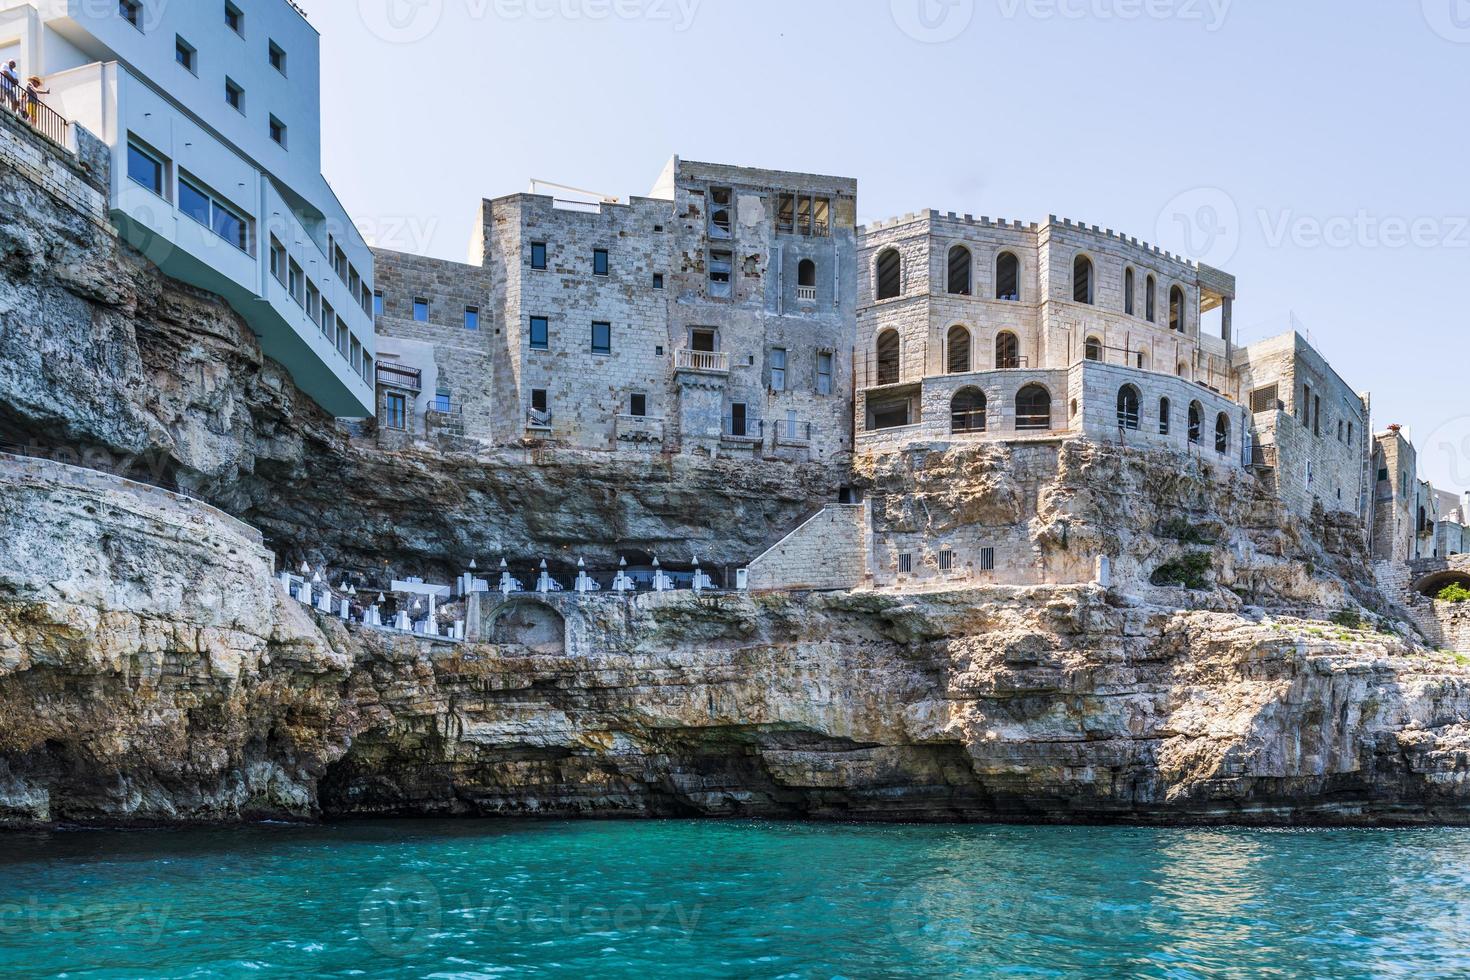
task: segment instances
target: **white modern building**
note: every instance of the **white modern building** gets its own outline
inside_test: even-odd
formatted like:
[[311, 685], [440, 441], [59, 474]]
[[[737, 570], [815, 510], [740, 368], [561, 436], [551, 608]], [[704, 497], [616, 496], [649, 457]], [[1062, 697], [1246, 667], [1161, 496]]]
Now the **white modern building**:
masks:
[[363, 417], [374, 413], [373, 259], [369, 250], [321, 173], [319, 36], [291, 0], [0, 0], [0, 63], [17, 60], [21, 77], [41, 76], [50, 92], [45, 102], [104, 141], [111, 150], [111, 213], [123, 236], [171, 276], [221, 295], [249, 322], [266, 354], [288, 367], [300, 388], [336, 417]]

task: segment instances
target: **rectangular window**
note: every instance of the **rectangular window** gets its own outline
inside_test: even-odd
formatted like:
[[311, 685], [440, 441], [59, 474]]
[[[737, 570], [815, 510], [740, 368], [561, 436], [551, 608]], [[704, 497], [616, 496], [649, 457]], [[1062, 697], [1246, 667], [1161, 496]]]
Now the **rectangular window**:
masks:
[[268, 58], [270, 65], [283, 75], [287, 73], [287, 59], [286, 52], [277, 44], [272, 39], [268, 46]]
[[1310, 425], [1311, 419], [1311, 389], [1309, 385], [1303, 385], [1302, 392], [1302, 403], [1300, 407], [1300, 420], [1303, 425]]
[[777, 214], [777, 232], [791, 234], [795, 229], [795, 195], [790, 193], [782, 193], [778, 195]]
[[413, 319], [417, 322], [428, 322], [430, 314], [430, 305], [428, 300], [423, 298], [415, 298], [413, 301]]
[[906, 575], [912, 573], [912, 553], [903, 553], [898, 556], [898, 573]]
[[322, 309], [321, 320], [321, 331], [330, 338], [334, 337], [333, 330], [333, 325], [335, 321], [334, 309], [330, 303], [324, 300]]
[[159, 159], [130, 142], [128, 146], [128, 177], [157, 195], [164, 196], [164, 165]]
[[593, 354], [610, 354], [611, 346], [611, 324], [604, 322], [593, 322], [592, 327], [591, 349]]
[[729, 251], [717, 250], [710, 253], [709, 266], [709, 294], [713, 297], [727, 298], [731, 296], [733, 268], [733, 254]]
[[779, 392], [786, 390], [787, 350], [779, 348], [773, 348], [770, 352], [770, 365], [771, 369], [770, 386], [771, 390]]
[[293, 299], [299, 304], [304, 305], [305, 300], [304, 281], [304, 273], [302, 267], [292, 259], [288, 265], [288, 291]]
[[119, 15], [124, 21], [141, 30], [141, 3], [137, 0], [119, 0]]
[[227, 104], [239, 111], [244, 113], [244, 91], [242, 87], [231, 79], [227, 77], [225, 80], [225, 96]]
[[402, 430], [407, 428], [407, 405], [406, 398], [403, 394], [390, 392], [385, 394], [384, 401], [384, 413], [383, 424], [386, 428]]
[[797, 412], [789, 409], [786, 413], [786, 438], [794, 440], [800, 438], [801, 425], [798, 419]]
[[479, 328], [479, 309], [476, 307], [466, 307], [465, 311], [464, 324], [466, 330], [477, 331]]
[[994, 549], [989, 547], [980, 549], [980, 570], [985, 571], [993, 571], [995, 567], [994, 560]]
[[319, 321], [320, 311], [320, 294], [316, 285], [308, 279], [306, 286], [306, 310], [313, 323]]
[[730, 435], [742, 437], [747, 435], [748, 428], [747, 407], [746, 403], [731, 403]]
[[1313, 397], [1313, 427], [1314, 435], [1321, 437], [1321, 400], [1319, 395]]
[[690, 333], [690, 349], [699, 352], [708, 352], [712, 353], [717, 351], [717, 335], [715, 330], [707, 328], [691, 328]]
[[813, 235], [820, 237], [826, 237], [830, 235], [830, 202], [828, 198], [816, 197], [813, 204]]
[[810, 236], [812, 232], [812, 198], [806, 195], [802, 195], [797, 200], [796, 232], [800, 235]]
[[345, 322], [339, 318], [336, 321], [336, 327], [337, 347], [339, 351], [344, 357], [348, 355], [349, 349], [350, 332]]
[[609, 253], [607, 249], [595, 249], [593, 255], [593, 274], [597, 276], [609, 276]]
[[664, 287], [664, 275], [660, 273], [655, 273], [652, 278], [653, 280], [653, 288], [657, 290], [662, 290]]
[[630, 397], [630, 415], [637, 417], [645, 417], [647, 414], [647, 396], [643, 393], [633, 393]]
[[829, 352], [819, 352], [817, 356], [817, 393], [821, 395], [831, 395], [833, 386], [833, 354]]
[[272, 141], [284, 147], [287, 145], [287, 127], [283, 122], [273, 115], [269, 116], [269, 134]]
[[351, 338], [351, 349], [350, 362], [352, 369], [355, 373], [360, 373], [362, 360], [363, 349], [361, 343], [356, 337]]
[[344, 251], [338, 246], [333, 245], [333, 266], [334, 270], [340, 279], [345, 280], [349, 277], [348, 266], [348, 262]]
[[244, 16], [241, 10], [233, 3], [226, 0], [225, 7], [225, 22], [228, 28], [237, 33], [243, 35], [243, 26]]
[[545, 270], [547, 267], [547, 245], [543, 242], [533, 242], [531, 245], [531, 268], [534, 270]]
[[544, 413], [548, 411], [549, 398], [546, 389], [533, 389], [531, 393], [531, 406], [533, 411]]
[[248, 222], [228, 206], [217, 200], [187, 179], [181, 177], [179, 184], [179, 209], [194, 220], [208, 228], [224, 240], [246, 252], [250, 251]]
[[1251, 412], [1258, 413], [1277, 411], [1279, 400], [1279, 390], [1277, 385], [1274, 384], [1252, 391], [1250, 398], [1251, 404]]
[[362, 370], [362, 376], [365, 382], [371, 385], [374, 381], [374, 368], [373, 359], [371, 355], [364, 351]]
[[1380, 468], [1378, 472], [1378, 482], [1388, 482], [1390, 474], [1388, 468]]
[[710, 189], [709, 220], [709, 237], [719, 239], [730, 239], [732, 235], [734, 204], [733, 189], [726, 187], [718, 187]]
[[529, 340], [530, 348], [534, 350], [549, 350], [549, 319], [541, 316], [531, 316], [529, 323]]
[[447, 414], [451, 412], [452, 408], [452, 393], [445, 389], [437, 389], [434, 401], [434, 410], [437, 412]]
[[940, 551], [938, 555], [938, 564], [940, 572], [951, 572], [954, 567], [954, 554], [952, 550], [945, 549]]
[[286, 280], [287, 253], [285, 248], [273, 234], [270, 239], [270, 252], [269, 261], [271, 274], [284, 285]]
[[176, 47], [175, 52], [176, 62], [191, 72], [197, 73], [197, 50], [180, 36], [176, 36]]
[[372, 302], [372, 313], [375, 317], [383, 315], [385, 307], [384, 296], [382, 292], [378, 291], [373, 293]]

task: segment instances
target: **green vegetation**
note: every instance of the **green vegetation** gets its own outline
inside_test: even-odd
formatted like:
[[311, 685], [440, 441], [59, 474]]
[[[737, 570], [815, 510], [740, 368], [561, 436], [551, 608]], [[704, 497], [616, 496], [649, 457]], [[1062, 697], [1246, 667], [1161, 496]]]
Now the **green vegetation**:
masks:
[[1152, 574], [1151, 581], [1154, 586], [1167, 586], [1178, 585], [1190, 590], [1203, 591], [1209, 588], [1207, 574], [1212, 564], [1212, 555], [1207, 552], [1191, 552], [1161, 566]]
[[1218, 542], [1197, 524], [1182, 516], [1176, 516], [1165, 522], [1160, 529], [1160, 536], [1186, 544], [1213, 545]]
[[1459, 603], [1470, 601], [1470, 590], [1458, 582], [1453, 582], [1443, 588], [1435, 597], [1439, 601], [1451, 603]]
[[1358, 630], [1364, 627], [1363, 617], [1358, 611], [1351, 609], [1345, 609], [1331, 615], [1330, 621], [1336, 625], [1349, 629]]

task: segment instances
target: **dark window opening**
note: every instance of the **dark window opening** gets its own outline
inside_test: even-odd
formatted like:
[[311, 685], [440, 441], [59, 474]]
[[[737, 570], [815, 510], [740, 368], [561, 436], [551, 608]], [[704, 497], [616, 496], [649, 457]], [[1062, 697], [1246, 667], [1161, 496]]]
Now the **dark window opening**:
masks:
[[1078, 303], [1092, 304], [1094, 300], [1093, 267], [1091, 260], [1084, 255], [1079, 255], [1074, 259], [1073, 272], [1073, 300]]
[[643, 393], [633, 393], [630, 397], [630, 415], [637, 417], [645, 417], [647, 414], [647, 396]]
[[895, 249], [887, 249], [877, 258], [877, 288], [876, 297], [880, 300], [898, 297], [901, 293], [901, 258]]
[[1169, 311], [1169, 328], [1173, 331], [1184, 332], [1186, 328], [1184, 304], [1185, 300], [1184, 291], [1178, 285], [1170, 288]]
[[877, 385], [897, 384], [900, 379], [900, 360], [901, 346], [898, 331], [890, 329], [883, 332], [877, 340]]
[[986, 398], [983, 392], [975, 388], [965, 388], [955, 394], [951, 404], [952, 433], [969, 433], [985, 431], [987, 426], [986, 409]]
[[1103, 349], [1101, 341], [1095, 337], [1088, 337], [1085, 343], [1085, 358], [1090, 361], [1102, 361], [1103, 357]]
[[531, 267], [534, 270], [545, 270], [547, 267], [547, 245], [543, 242], [533, 242], [531, 245], [531, 257], [530, 255]]
[[597, 276], [609, 276], [609, 253], [607, 249], [595, 249], [593, 255], [593, 274]]
[[957, 245], [950, 249], [948, 259], [948, 292], [953, 295], [971, 295], [971, 253], [964, 245]]
[[1046, 430], [1051, 428], [1051, 395], [1042, 385], [1032, 384], [1021, 388], [1016, 397], [1016, 429], [1021, 430]]
[[530, 348], [536, 350], [549, 350], [549, 318], [538, 316], [531, 316], [529, 322], [529, 340]]
[[1133, 385], [1125, 385], [1119, 392], [1117, 398], [1117, 419], [1120, 429], [1131, 430], [1138, 430], [1140, 426], [1140, 398], [1138, 390]]
[[946, 341], [947, 373], [954, 374], [963, 374], [971, 371], [971, 336], [969, 330], [962, 326], [954, 326], [949, 330]]
[[611, 354], [611, 324], [606, 322], [593, 322], [591, 329], [591, 351], [595, 354]]
[[1161, 398], [1159, 405], [1159, 433], [1162, 435], [1169, 435], [1171, 430], [1171, 404], [1169, 398]]
[[1013, 253], [1003, 252], [998, 255], [996, 262], [996, 299], [1010, 301], [1020, 301], [1019, 276], [1020, 272], [1018, 259]]
[[1008, 332], [1003, 332], [997, 336], [995, 344], [995, 357], [996, 369], [1015, 369], [1020, 368], [1019, 343], [1015, 334]]

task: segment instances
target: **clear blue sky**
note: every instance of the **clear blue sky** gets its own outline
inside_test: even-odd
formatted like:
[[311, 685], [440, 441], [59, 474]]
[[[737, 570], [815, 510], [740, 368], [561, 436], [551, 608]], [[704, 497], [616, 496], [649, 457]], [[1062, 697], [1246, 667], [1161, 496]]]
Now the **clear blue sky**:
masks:
[[1411, 425], [1428, 476], [1447, 486], [1470, 489], [1470, 400], [1462, 377], [1470, 327], [1470, 204], [1466, 107], [1470, 102], [1470, 0], [333, 0], [301, 0], [323, 37], [324, 170], [366, 235], [386, 246], [463, 260], [480, 199], [523, 190], [532, 176], [621, 195], [646, 193], [668, 156], [854, 176], [862, 221], [928, 208], [1040, 221], [1052, 212], [1106, 226], [1219, 265], [1238, 276], [1237, 334], [1244, 342], [1283, 332], [1292, 311], [1351, 385], [1374, 393], [1374, 426]]

